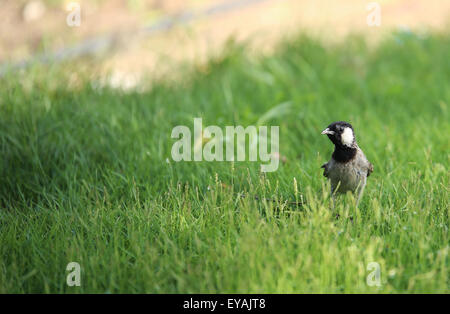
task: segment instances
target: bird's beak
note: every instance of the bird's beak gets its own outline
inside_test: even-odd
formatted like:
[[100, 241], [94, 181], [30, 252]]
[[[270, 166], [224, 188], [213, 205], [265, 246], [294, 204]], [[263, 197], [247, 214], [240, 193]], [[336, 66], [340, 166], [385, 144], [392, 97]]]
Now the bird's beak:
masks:
[[333, 135], [335, 132], [330, 130], [327, 128], [321, 132], [322, 135], [329, 134], [329, 135]]

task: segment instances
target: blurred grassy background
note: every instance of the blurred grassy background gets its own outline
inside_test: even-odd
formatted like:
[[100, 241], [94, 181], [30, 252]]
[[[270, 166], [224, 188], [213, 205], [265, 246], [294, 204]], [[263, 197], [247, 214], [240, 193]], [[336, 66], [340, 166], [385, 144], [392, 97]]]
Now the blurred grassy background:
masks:
[[[352, 0], [251, 0], [146, 0], [74, 1], [81, 6], [81, 27], [68, 27], [66, 23], [68, 1], [48, 0], [1, 0], [0, 5], [0, 64], [18, 62], [36, 55], [47, 54], [74, 46], [84, 41], [111, 35], [113, 42], [107, 49], [86, 55], [82, 61], [88, 64], [90, 71], [104, 77], [106, 82], [112, 86], [129, 88], [146, 81], [148, 72], [153, 77], [166, 77], [177, 72], [180, 62], [205, 63], [214, 54], [220, 54], [223, 46], [230, 38], [239, 43], [246, 43], [247, 52], [257, 55], [270, 54], [281, 40], [294, 36], [301, 29], [311, 35], [322, 38], [327, 42], [335, 42], [352, 33], [363, 33], [369, 43], [376, 42], [392, 30], [441, 31], [448, 28], [450, 13], [450, 2], [438, 0], [423, 1], [417, 0], [380, 0], [382, 19], [381, 27], [369, 27], [366, 22], [368, 1]], [[146, 28], [165, 21], [173, 23], [167, 30], [149, 35], [141, 31]], [[180, 24], [180, 19], [191, 14], [199, 16], [187, 23]], [[214, 15], [201, 15], [215, 7]], [[223, 9], [230, 4], [242, 3], [231, 9]]]

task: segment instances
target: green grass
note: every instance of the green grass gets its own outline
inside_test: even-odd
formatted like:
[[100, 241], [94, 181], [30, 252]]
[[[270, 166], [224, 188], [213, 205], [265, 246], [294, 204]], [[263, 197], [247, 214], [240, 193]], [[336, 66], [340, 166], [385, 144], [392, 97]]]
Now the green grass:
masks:
[[[77, 88], [68, 87], [69, 73], [55, 69], [35, 69], [23, 75], [5, 77], [0, 83], [0, 292], [113, 293], [274, 293], [345, 292], [358, 293], [449, 292], [449, 163], [450, 39], [446, 33], [427, 36], [400, 33], [392, 35], [374, 48], [369, 48], [360, 38], [348, 38], [340, 44], [328, 45], [304, 36], [285, 43], [272, 56], [250, 59], [241, 47], [230, 46], [221, 57], [213, 58], [207, 65], [186, 73], [183, 82], [159, 81], [146, 93], [126, 93], [106, 88], [96, 89], [86, 80]], [[280, 152], [286, 159], [276, 172], [261, 176], [258, 163], [202, 162], [166, 162], [174, 140], [170, 138], [172, 127], [182, 124], [192, 127], [194, 117], [203, 117], [203, 125], [254, 125], [267, 111], [289, 101], [288, 110], [277, 110], [265, 125], [280, 125]], [[360, 145], [375, 167], [358, 210], [349, 199], [343, 199], [336, 208], [340, 219], [331, 211], [327, 184], [319, 166], [330, 158], [333, 146], [320, 132], [330, 121], [345, 120], [353, 124]], [[66, 286], [67, 264], [72, 261], [80, 263], [82, 270], [81, 287]], [[366, 285], [367, 264], [375, 261], [381, 265], [381, 288]], [[302, 208], [278, 206], [271, 202], [254, 200], [253, 195], [291, 201], [302, 198], [307, 202]]]

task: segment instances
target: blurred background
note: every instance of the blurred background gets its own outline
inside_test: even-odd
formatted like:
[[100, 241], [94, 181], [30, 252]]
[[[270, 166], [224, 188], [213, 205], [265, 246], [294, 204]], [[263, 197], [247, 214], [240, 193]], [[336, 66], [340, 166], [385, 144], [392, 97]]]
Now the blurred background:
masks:
[[[449, 34], [450, 0], [82, 0], [0, 0], [0, 293], [406, 293], [449, 293], [449, 170], [450, 39]], [[202, 117], [204, 126], [280, 126], [280, 152], [271, 156], [281, 162], [278, 171], [261, 175], [259, 162], [175, 162], [172, 157], [172, 129], [179, 124], [192, 129], [194, 117]], [[349, 120], [357, 131], [358, 142], [375, 169], [359, 209], [350, 201], [338, 202], [338, 217], [329, 208], [329, 193], [320, 166], [330, 158], [334, 146], [319, 133], [332, 121]], [[77, 261], [82, 266], [82, 286], [66, 286], [67, 263]], [[381, 265], [382, 287], [367, 285], [367, 264], [375, 261]], [[373, 10], [367, 7], [375, 2], [381, 9], [380, 26], [371, 26], [366, 22]], [[204, 135], [192, 140], [193, 152], [210, 140]], [[79, 27], [73, 18], [79, 8]], [[284, 206], [306, 200], [301, 206]]]
[[[381, 26], [369, 27], [366, 22], [369, 12], [367, 5], [373, 1], [351, 0], [147, 0], [88, 0], [71, 1], [49, 0], [0, 0], [0, 73], [25, 67], [34, 62], [52, 62], [83, 59], [88, 62], [90, 69], [109, 77], [109, 84], [126, 88], [135, 86], [145, 73], [156, 76], [166, 72], [181, 62], [201, 62], [222, 48], [228, 39], [245, 43], [250, 53], [261, 53], [270, 52], [278, 41], [302, 30], [328, 41], [338, 40], [350, 33], [366, 34], [369, 41], [375, 41], [384, 33], [393, 29], [414, 30], [439, 30], [447, 27], [450, 14], [450, 0], [382, 0], [376, 1], [381, 7]], [[67, 16], [73, 11], [74, 3], [80, 7], [80, 25], [71, 27], [66, 23]]]

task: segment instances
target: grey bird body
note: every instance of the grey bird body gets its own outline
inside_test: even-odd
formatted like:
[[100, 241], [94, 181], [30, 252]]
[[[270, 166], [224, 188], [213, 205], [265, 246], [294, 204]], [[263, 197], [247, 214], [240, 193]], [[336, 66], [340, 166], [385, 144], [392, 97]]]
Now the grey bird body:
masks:
[[322, 134], [327, 134], [330, 139], [335, 145], [335, 150], [330, 161], [321, 166], [324, 168], [324, 176], [330, 180], [333, 199], [336, 193], [345, 193], [349, 191], [356, 193], [358, 204], [362, 195], [367, 182], [367, 178], [373, 170], [373, 167], [357, 144], [353, 133], [353, 129], [351, 125], [345, 122], [335, 122], [322, 132]]

